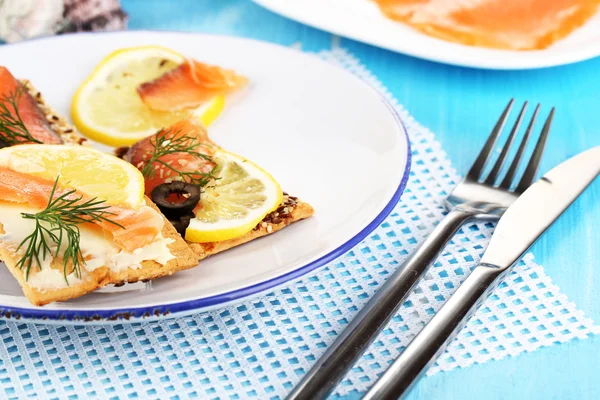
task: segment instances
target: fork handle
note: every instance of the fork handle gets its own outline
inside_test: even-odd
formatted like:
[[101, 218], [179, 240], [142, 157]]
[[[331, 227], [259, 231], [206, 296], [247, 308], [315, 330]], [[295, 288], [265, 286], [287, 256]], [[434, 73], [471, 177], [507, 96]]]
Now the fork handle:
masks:
[[464, 324], [508, 272], [511, 268], [500, 268], [489, 265], [478, 265], [465, 281], [404, 350], [394, 362], [375, 383], [361, 400], [369, 400], [394, 399], [402, 398], [408, 393], [411, 387], [444, 350]]
[[423, 243], [388, 279], [326, 351], [288, 396], [287, 400], [325, 399], [380, 332], [390, 319], [394, 315], [410, 293], [413, 287], [424, 273], [429, 265], [438, 255], [455, 232], [467, 221], [475, 217], [476, 212], [454, 208], [450, 211]]

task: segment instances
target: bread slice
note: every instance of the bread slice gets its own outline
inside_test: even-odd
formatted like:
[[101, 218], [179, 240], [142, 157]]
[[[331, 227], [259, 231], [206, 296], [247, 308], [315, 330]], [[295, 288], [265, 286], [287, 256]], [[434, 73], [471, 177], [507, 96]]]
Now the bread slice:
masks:
[[295, 222], [311, 217], [314, 213], [313, 207], [297, 198], [284, 193], [284, 198], [278, 209], [268, 215], [251, 231], [239, 237], [224, 241], [204, 243], [196, 243], [187, 241], [187, 243], [198, 257], [201, 260], [213, 255], [259, 238], [276, 232], [286, 227]]
[[[119, 285], [141, 281], [145, 281], [172, 274], [178, 271], [195, 267], [198, 263], [197, 257], [186, 244], [176, 230], [163, 216], [164, 222], [162, 233], [163, 237], [174, 240], [168, 245], [170, 252], [175, 257], [164, 265], [154, 261], [143, 261], [140, 268], [129, 268], [114, 272], [104, 265], [92, 271], [84, 271], [80, 282], [72, 283], [68, 286], [61, 288], [41, 290], [29, 285], [25, 276], [25, 272], [16, 266], [19, 258], [11, 249], [0, 242], [0, 256], [4, 261], [10, 271], [20, 284], [25, 295], [32, 304], [39, 306], [58, 301], [64, 301], [76, 298], [96, 290], [110, 284]], [[146, 204], [160, 213], [154, 204], [146, 197]], [[58, 262], [52, 267], [62, 271], [62, 263]], [[4, 233], [5, 229], [0, 222], [0, 232]], [[30, 272], [34, 275], [39, 270]]]

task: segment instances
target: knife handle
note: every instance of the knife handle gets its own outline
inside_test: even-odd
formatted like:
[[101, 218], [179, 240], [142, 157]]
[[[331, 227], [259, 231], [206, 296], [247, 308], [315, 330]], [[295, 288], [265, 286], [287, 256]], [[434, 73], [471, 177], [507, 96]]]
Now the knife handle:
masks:
[[325, 399], [362, 354], [406, 299], [414, 286], [456, 231], [468, 220], [475, 217], [475, 211], [452, 209], [417, 250], [394, 272], [332, 344], [323, 355], [288, 396], [286, 400], [302, 400]]
[[450, 298], [408, 345], [394, 362], [375, 383], [362, 399], [375, 400], [400, 398], [407, 394], [414, 383], [440, 355], [470, 317], [479, 307], [510, 269], [480, 264], [469, 276]]

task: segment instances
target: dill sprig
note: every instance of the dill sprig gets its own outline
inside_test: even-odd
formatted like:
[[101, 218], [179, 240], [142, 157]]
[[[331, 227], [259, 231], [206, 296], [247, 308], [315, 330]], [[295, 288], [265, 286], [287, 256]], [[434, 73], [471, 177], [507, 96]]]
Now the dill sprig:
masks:
[[207, 173], [196, 171], [191, 172], [178, 170], [175, 166], [161, 160], [162, 157], [170, 154], [185, 153], [212, 163], [211, 157], [196, 150], [201, 143], [198, 138], [185, 135], [179, 136], [180, 131], [177, 131], [171, 139], [167, 136], [172, 132], [168, 130], [160, 131], [150, 142], [153, 147], [153, 154], [145, 161], [141, 171], [146, 180], [152, 178], [157, 174], [153, 163], [157, 163], [176, 173], [179, 180], [193, 184], [202, 187], [206, 186], [211, 180], [215, 179], [213, 173], [214, 167]]
[[22, 218], [35, 220], [35, 230], [21, 242], [17, 250], [24, 248], [25, 252], [18, 262], [17, 267], [25, 270], [25, 276], [27, 281], [32, 267], [36, 265], [41, 269], [43, 260], [48, 256], [55, 258], [59, 257], [62, 250], [64, 279], [68, 282], [67, 275], [69, 265], [71, 265], [76, 276], [81, 278], [81, 268], [85, 263], [80, 246], [81, 235], [78, 225], [83, 223], [96, 222], [107, 222], [125, 229], [121, 225], [106, 217], [114, 214], [107, 211], [110, 207], [102, 200], [95, 198], [84, 201], [82, 196], [73, 196], [76, 190], [70, 190], [55, 198], [58, 182], [58, 177], [55, 182], [47, 205], [45, 209], [34, 214], [21, 212]]
[[[32, 136], [22, 120], [18, 107], [25, 90], [25, 85], [18, 85], [17, 89], [4, 94], [0, 100], [0, 139], [8, 145], [13, 145], [26, 142], [39, 143], [43, 143]], [[14, 114], [9, 107], [9, 105], [14, 112]]]

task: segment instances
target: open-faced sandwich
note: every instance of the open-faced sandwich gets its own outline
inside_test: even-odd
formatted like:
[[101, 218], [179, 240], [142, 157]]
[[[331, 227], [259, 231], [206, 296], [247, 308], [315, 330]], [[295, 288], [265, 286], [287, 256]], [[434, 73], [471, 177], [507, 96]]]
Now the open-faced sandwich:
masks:
[[109, 284], [117, 284], [157, 278], [197, 265], [197, 258], [174, 228], [144, 195], [144, 179], [140, 172], [129, 164], [111, 155], [83, 146], [75, 131], [43, 102], [41, 95], [14, 79], [8, 70], [0, 68], [2, 91], [0, 95], [0, 138], [5, 147], [0, 150], [0, 257], [21, 285], [27, 298], [36, 305], [75, 298]]
[[129, 149], [120, 149], [119, 154], [142, 172], [146, 180], [146, 192], [184, 237], [189, 245], [201, 259], [279, 230], [294, 222], [310, 217], [315, 212], [310, 205], [284, 192], [272, 176], [254, 163], [240, 156], [226, 151], [210, 140], [204, 127], [195, 119], [188, 119], [139, 142]]
[[29, 82], [19, 81], [5, 68], [0, 67], [0, 256], [22, 287], [27, 298], [36, 306], [75, 298], [107, 285], [150, 280], [198, 265], [198, 260], [272, 233], [313, 214], [311, 206], [283, 192], [278, 182], [262, 168], [241, 156], [226, 151], [209, 138], [206, 128], [220, 113], [225, 103], [225, 96], [245, 86], [246, 78], [235, 72], [186, 58], [168, 49], [148, 46], [116, 51], [104, 59], [74, 95], [72, 106], [72, 117], [78, 129], [91, 139], [116, 148], [116, 156], [96, 150], [50, 107]]

